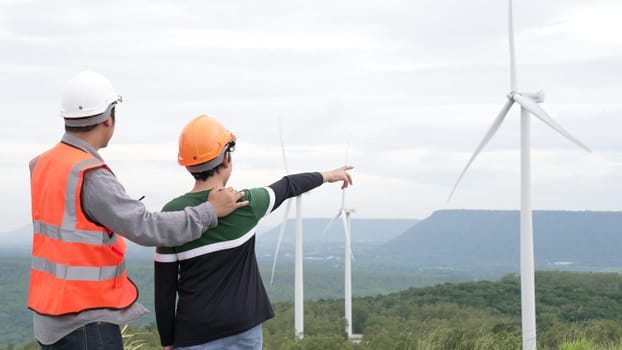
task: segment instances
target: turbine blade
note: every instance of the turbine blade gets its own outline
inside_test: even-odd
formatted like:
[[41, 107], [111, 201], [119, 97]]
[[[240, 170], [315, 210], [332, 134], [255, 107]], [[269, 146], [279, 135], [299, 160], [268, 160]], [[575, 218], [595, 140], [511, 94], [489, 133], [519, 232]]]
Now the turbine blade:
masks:
[[588, 152], [591, 152], [590, 148], [567, 132], [564, 128], [552, 119], [536, 102], [529, 98], [516, 94], [514, 95], [514, 100], [521, 105], [521, 107], [528, 111], [556, 131], [574, 143]]
[[483, 139], [477, 147], [474, 153], [461, 173], [458, 178], [448, 198], [448, 202], [451, 199], [459, 183], [471, 164], [483, 148], [490, 140], [494, 135], [499, 128], [512, 105], [514, 101], [509, 99], [502, 108], [493, 123], [488, 130]]
[[324, 236], [328, 230], [334, 223], [339, 217], [342, 213], [341, 209], [337, 214], [337, 215], [332, 218], [325, 227], [323, 231], [322, 232], [321, 236], [324, 237]]
[[286, 155], [284, 143], [283, 134], [282, 130], [281, 119], [280, 118], [278, 119], [279, 123], [279, 132], [281, 147], [282, 151], [282, 155], [286, 173], [286, 175], [289, 175], [289, 173]]
[[343, 165], [348, 165], [349, 157], [350, 148], [351, 140], [351, 133], [348, 137], [347, 147], [346, 149], [345, 164]]
[[282, 222], [279, 233], [273, 262], [271, 276], [270, 280], [270, 284], [272, 285], [274, 277], [276, 264], [278, 255], [286, 226], [289, 214], [289, 212], [291, 204], [291, 200], [288, 199], [286, 205], [283, 222]]
[[[351, 133], [348, 138], [347, 146], [346, 150], [345, 163], [344, 165], [348, 165], [349, 157], [350, 146], [351, 138]], [[346, 188], [342, 189], [342, 194], [341, 209], [344, 209], [345, 207], [345, 198]]]
[[509, 0], [508, 21], [509, 31], [508, 29], [509, 35], [509, 40], [510, 62], [510, 69], [511, 91], [517, 91], [516, 63], [515, 55], [514, 36], [513, 21], [512, 0]]

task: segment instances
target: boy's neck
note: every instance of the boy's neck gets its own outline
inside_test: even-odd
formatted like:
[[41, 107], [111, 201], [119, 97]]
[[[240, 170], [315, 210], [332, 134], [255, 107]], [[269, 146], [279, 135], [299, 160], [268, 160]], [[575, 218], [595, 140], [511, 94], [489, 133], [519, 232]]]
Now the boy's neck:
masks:
[[195, 180], [195, 184], [191, 192], [199, 192], [203, 191], [210, 190], [217, 187], [224, 187], [225, 185], [224, 181], [221, 178], [217, 177], [211, 177], [206, 180], [207, 181]]

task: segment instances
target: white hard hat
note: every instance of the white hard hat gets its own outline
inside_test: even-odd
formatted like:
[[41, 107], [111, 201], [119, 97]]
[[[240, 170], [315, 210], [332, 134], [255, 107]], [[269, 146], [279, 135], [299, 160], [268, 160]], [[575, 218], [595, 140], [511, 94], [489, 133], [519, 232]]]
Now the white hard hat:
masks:
[[62, 101], [60, 113], [61, 117], [65, 118], [67, 125], [72, 124], [81, 124], [76, 126], [80, 126], [93, 125], [102, 121], [86, 120], [79, 122], [76, 119], [98, 116], [106, 112], [113, 103], [121, 102], [122, 98], [114, 89], [109, 80], [99, 73], [92, 71], [82, 71], [70, 80], [66, 87], [62, 96]]

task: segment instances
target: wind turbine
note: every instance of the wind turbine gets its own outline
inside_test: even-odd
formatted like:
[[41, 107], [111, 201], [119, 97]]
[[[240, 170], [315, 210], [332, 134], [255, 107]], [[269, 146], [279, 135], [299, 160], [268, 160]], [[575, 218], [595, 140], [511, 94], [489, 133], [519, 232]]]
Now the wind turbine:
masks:
[[[346, 321], [346, 332], [348, 336], [348, 339], [352, 338], [352, 309], [351, 302], [352, 298], [351, 273], [352, 252], [351, 245], [351, 227], [350, 214], [356, 211], [353, 209], [347, 209], [345, 205], [345, 194], [346, 190], [345, 187], [342, 191], [342, 197], [341, 206], [337, 214], [329, 222], [322, 233], [323, 236], [326, 232], [339, 217], [341, 217], [344, 226], [345, 244], [345, 255], [344, 259], [345, 263], [344, 290], [345, 317]], [[348, 161], [350, 141], [348, 139], [348, 144], [346, 154], [345, 165], [348, 165]]]
[[509, 0], [508, 21], [509, 35], [510, 69], [511, 91], [506, 95], [508, 99], [465, 167], [455, 184], [449, 197], [450, 200], [460, 181], [476, 157], [497, 131], [514, 102], [518, 103], [521, 107], [521, 198], [520, 231], [520, 257], [522, 336], [523, 350], [529, 350], [536, 349], [535, 287], [533, 241], [533, 230], [531, 200], [530, 167], [530, 113], [553, 129], [586, 151], [591, 152], [587, 146], [572, 136], [556, 122], [536, 103], [544, 102], [544, 95], [542, 91], [534, 93], [520, 92], [517, 89], [513, 25], [512, 0]]
[[[295, 242], [295, 274], [294, 299], [295, 307], [294, 311], [295, 319], [295, 339], [302, 339], [304, 336], [304, 313], [303, 280], [303, 237], [302, 214], [302, 195], [296, 196], [296, 219]], [[292, 200], [288, 199], [286, 205], [283, 221], [280, 227], [273, 263], [270, 283], [273, 283], [274, 276], [277, 259], [280, 247], [288, 220], [289, 212]], [[281, 124], [279, 118], [279, 131], [282, 153], [286, 174], [289, 175]]]

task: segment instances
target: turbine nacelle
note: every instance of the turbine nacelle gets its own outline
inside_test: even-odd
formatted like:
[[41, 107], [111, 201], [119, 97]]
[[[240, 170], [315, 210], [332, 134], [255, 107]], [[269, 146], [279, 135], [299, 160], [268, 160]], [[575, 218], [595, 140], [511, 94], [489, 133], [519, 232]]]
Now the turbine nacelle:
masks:
[[515, 96], [517, 95], [528, 98], [532, 100], [537, 103], [543, 103], [545, 98], [545, 96], [544, 91], [540, 90], [536, 92], [521, 92], [513, 91], [507, 94], [508, 99], [515, 101]]

